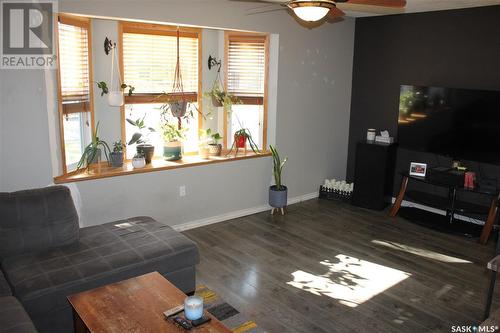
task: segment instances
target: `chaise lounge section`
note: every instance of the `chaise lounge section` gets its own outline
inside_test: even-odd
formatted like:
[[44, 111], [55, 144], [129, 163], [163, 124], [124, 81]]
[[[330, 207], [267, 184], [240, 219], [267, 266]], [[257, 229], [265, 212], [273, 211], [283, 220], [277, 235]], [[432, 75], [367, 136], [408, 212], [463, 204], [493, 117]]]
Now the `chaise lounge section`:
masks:
[[40, 332], [72, 332], [72, 312], [66, 297], [72, 294], [154, 271], [158, 271], [185, 293], [192, 293], [195, 289], [195, 265], [200, 261], [196, 244], [168, 226], [149, 217], [137, 217], [80, 229], [78, 227], [78, 218], [68, 187], [55, 186], [42, 189], [0, 194], [0, 257], [2, 270], [14, 295], [22, 304]]

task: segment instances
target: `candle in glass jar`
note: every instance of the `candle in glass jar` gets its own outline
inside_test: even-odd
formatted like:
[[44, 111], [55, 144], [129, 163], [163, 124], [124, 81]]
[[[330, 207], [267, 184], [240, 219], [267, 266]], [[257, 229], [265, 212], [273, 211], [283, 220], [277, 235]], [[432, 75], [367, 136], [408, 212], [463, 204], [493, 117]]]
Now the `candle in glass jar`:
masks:
[[186, 319], [191, 320], [195, 320], [200, 319], [203, 315], [203, 300], [201, 297], [195, 296], [190, 296], [185, 299], [184, 306], [185, 315]]
[[369, 142], [371, 142], [375, 141], [376, 134], [376, 130], [374, 129], [368, 129], [367, 132], [367, 141]]

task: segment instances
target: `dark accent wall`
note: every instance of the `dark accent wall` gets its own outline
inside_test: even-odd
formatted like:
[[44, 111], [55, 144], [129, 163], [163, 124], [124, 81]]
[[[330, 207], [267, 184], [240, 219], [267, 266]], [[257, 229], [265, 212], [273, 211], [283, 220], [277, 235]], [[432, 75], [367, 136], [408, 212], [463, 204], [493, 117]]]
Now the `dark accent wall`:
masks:
[[[397, 124], [399, 101], [399, 88], [401, 84], [408, 84], [477, 89], [500, 90], [500, 5], [469, 9], [374, 17], [357, 19], [356, 24], [354, 61], [347, 176], [350, 181], [353, 177], [356, 141], [366, 139], [366, 128], [388, 129], [392, 135], [397, 136]], [[440, 161], [438, 156], [420, 156], [407, 152], [399, 152], [398, 165], [405, 167], [409, 160], [423, 158], [433, 161]], [[489, 176], [495, 175], [500, 179], [500, 168], [494, 167]]]

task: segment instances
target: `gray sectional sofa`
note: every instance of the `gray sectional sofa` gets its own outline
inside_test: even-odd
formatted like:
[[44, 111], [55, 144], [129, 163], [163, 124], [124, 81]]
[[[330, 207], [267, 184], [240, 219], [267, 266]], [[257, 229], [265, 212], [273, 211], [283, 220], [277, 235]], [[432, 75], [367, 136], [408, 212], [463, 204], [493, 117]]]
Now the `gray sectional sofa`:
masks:
[[39, 332], [73, 332], [72, 313], [66, 297], [72, 294], [154, 271], [158, 271], [185, 293], [192, 293], [195, 289], [195, 265], [200, 261], [196, 244], [168, 226], [149, 217], [137, 217], [80, 229], [78, 223], [78, 217], [68, 187], [55, 186], [45, 188], [11, 193], [0, 193], [0, 262], [2, 274], [0, 278], [0, 333], [3, 327], [12, 327], [7, 332], [37, 332], [29, 320], [30, 317]]

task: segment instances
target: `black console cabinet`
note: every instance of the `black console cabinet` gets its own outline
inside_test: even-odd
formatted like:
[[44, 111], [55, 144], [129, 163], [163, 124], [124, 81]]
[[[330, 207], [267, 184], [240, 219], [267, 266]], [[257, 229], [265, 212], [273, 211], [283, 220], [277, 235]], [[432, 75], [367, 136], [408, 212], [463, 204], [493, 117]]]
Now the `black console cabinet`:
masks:
[[356, 149], [354, 185], [354, 191], [352, 199], [352, 204], [356, 206], [377, 210], [382, 210], [392, 201], [393, 182], [395, 169], [396, 155], [396, 144], [382, 144], [376, 143], [358, 142]]

